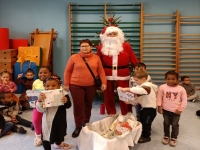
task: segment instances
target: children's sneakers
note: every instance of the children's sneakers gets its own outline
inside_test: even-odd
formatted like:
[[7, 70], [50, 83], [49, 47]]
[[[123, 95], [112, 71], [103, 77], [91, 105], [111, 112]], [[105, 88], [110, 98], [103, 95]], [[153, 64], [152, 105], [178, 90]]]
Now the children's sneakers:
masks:
[[17, 127], [17, 133], [24, 134], [27, 132], [23, 127], [19, 127], [18, 129]]
[[162, 142], [165, 146], [166, 145], [169, 143], [169, 137], [165, 137], [167, 136], [163, 137]]
[[38, 135], [35, 133], [36, 138], [34, 140], [34, 146], [41, 146], [42, 144], [41, 134]]
[[175, 147], [177, 144], [177, 139], [171, 138], [170, 142], [170, 146]]
[[149, 137], [144, 137], [142, 135], [138, 141], [138, 143], [145, 143], [151, 141], [151, 138]]

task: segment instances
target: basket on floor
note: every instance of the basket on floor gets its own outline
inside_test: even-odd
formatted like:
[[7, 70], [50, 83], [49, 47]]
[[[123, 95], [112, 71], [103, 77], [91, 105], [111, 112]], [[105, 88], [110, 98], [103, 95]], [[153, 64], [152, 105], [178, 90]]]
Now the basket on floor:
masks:
[[137, 124], [135, 128], [131, 130], [132, 131], [124, 136], [116, 136], [113, 138], [106, 138], [104, 133], [105, 131], [109, 131], [111, 127], [116, 120], [116, 117], [112, 116], [110, 116], [102, 120], [100, 120], [95, 122], [90, 125], [85, 126], [81, 131], [78, 138], [78, 149], [81, 150], [110, 150], [114, 149], [119, 150], [119, 149], [124, 150], [129, 150], [129, 146], [134, 146], [134, 144], [137, 144], [142, 132], [142, 127], [141, 123], [137, 122]]

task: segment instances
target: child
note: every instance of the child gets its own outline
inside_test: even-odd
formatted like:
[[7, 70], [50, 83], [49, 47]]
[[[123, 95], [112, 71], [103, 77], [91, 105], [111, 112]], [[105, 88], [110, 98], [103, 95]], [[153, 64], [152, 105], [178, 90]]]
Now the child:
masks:
[[[66, 118], [66, 109], [71, 107], [71, 102], [68, 95], [62, 97], [61, 101], [64, 105], [52, 107], [43, 108], [42, 104], [43, 101], [46, 97], [44, 93], [41, 93], [38, 101], [36, 104], [36, 109], [42, 113], [43, 113], [42, 122], [43, 145], [44, 149], [47, 150], [51, 150], [51, 144], [55, 143], [54, 146], [54, 148], [66, 149], [70, 149], [71, 147], [70, 145], [63, 142], [64, 141], [64, 137], [66, 134], [66, 129], [67, 125]], [[61, 84], [61, 80], [60, 77], [56, 76], [51, 76], [44, 81], [44, 84], [45, 90], [51, 90], [60, 89]]]
[[[18, 97], [14, 94], [17, 89], [17, 87], [15, 83], [11, 81], [10, 80], [10, 73], [8, 71], [4, 71], [0, 73], [0, 79], [1, 77], [0, 84], [0, 93], [7, 92], [11, 92], [12, 94], [12, 99], [16, 101], [18, 104], [18, 110], [21, 110], [20, 109], [20, 105]], [[23, 112], [19, 111], [18, 111], [18, 114], [20, 114]]]
[[[33, 109], [32, 120], [34, 126], [36, 139], [35, 137], [34, 141], [34, 145], [37, 146], [43, 145], [42, 144], [41, 135], [42, 131], [41, 127], [42, 123], [42, 113], [37, 111], [37, 109], [35, 108]], [[39, 79], [38, 79], [34, 81], [32, 86], [32, 90], [37, 90], [44, 89], [43, 82], [45, 79], [51, 76], [51, 71], [49, 67], [47, 66], [43, 66], [39, 69], [38, 76]]]
[[[144, 63], [140, 62], [134, 65], [134, 72], [139, 71], [137, 70], [142, 70], [146, 72], [146, 65]], [[133, 77], [130, 77], [129, 86], [132, 87], [136, 87], [137, 85]], [[148, 75], [147, 80], [147, 82], [152, 82], [150, 75]]]
[[14, 123], [17, 124], [24, 125], [22, 126], [33, 128], [32, 123], [29, 121], [22, 118], [18, 115], [17, 116], [18, 112], [18, 106], [16, 102], [12, 98], [12, 93], [0, 93], [0, 99], [1, 103], [4, 107], [5, 108], [1, 110], [1, 114], [3, 115], [6, 122], [10, 122], [9, 121]]
[[11, 81], [10, 80], [10, 73], [8, 71], [4, 71], [0, 73], [1, 80], [0, 81], [0, 92], [9, 92], [14, 93], [17, 89], [17, 87], [15, 83]]
[[19, 129], [14, 123], [10, 122], [6, 122], [2, 114], [0, 112], [0, 137], [2, 137], [4, 135], [8, 135], [12, 132], [11, 131], [20, 133], [21, 134], [25, 134], [26, 132], [23, 127], [19, 127]]
[[25, 75], [26, 76], [21, 79], [19, 78], [21, 78], [23, 74], [19, 74], [16, 80], [15, 79], [15, 83], [20, 84], [22, 84], [24, 88], [24, 90], [19, 98], [20, 103], [22, 107], [22, 110], [27, 110], [25, 109], [30, 108], [30, 106], [26, 96], [26, 92], [27, 90], [31, 90], [32, 89], [32, 85], [34, 81], [33, 76], [34, 78], [34, 71], [30, 68], [26, 71]]
[[[185, 89], [181, 86], [180, 86], [178, 82], [179, 78], [179, 74], [174, 71], [168, 71], [165, 75], [166, 84], [161, 85], [159, 88], [157, 99], [158, 112], [161, 114], [163, 114], [164, 122], [164, 136], [161, 143], [166, 144], [170, 143], [171, 146], [176, 146], [177, 144], [177, 138], [179, 131], [179, 123], [180, 115], [185, 108], [187, 104], [187, 95]], [[170, 137], [170, 125], [172, 125], [171, 140]]]
[[[136, 64], [135, 63], [134, 72], [135, 72], [139, 70], [142, 70], [146, 72], [146, 65], [144, 63], [140, 62]], [[135, 104], [135, 108], [136, 112], [137, 121], [140, 121], [140, 115], [141, 105], [139, 104]], [[131, 77], [129, 83], [129, 87], [131, 88], [132, 87], [136, 87], [137, 85], [137, 84], [134, 79], [135, 78]], [[148, 75], [147, 80], [147, 82], [152, 82], [150, 75]], [[136, 98], [137, 100], [137, 97]]]
[[6, 123], [4, 118], [2, 114], [0, 112], [0, 137], [2, 137], [4, 135], [9, 134], [11, 129], [12, 129], [13, 125], [13, 123], [12, 122], [8, 122]]
[[181, 86], [186, 90], [187, 96], [187, 100], [190, 101], [195, 102], [196, 99], [198, 95], [196, 94], [195, 93], [195, 87], [192, 83], [191, 85], [190, 78], [187, 76], [182, 76], [181, 79], [182, 83]]
[[[124, 92], [132, 92], [136, 94], [137, 94], [138, 100], [137, 98], [138, 103], [142, 106], [142, 109], [140, 111], [140, 120], [142, 124], [142, 134], [138, 142], [141, 143], [149, 142], [152, 139], [150, 138], [151, 132], [151, 126], [154, 119], [156, 115], [156, 93], [158, 88], [157, 85], [155, 85], [151, 83], [146, 81], [148, 76], [148, 75], [145, 71], [141, 70], [137, 70], [139, 71], [134, 72], [133, 77], [137, 85], [136, 87], [128, 88], [123, 88], [119, 87], [119, 91], [120, 90]], [[131, 100], [128, 101], [129, 104], [133, 104]]]

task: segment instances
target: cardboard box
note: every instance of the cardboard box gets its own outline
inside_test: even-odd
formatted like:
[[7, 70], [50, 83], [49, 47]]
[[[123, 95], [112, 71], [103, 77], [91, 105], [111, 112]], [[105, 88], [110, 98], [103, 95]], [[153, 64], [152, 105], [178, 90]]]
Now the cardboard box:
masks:
[[17, 60], [17, 58], [18, 50], [14, 49], [8, 49], [6, 50], [1, 50], [0, 53], [0, 62], [16, 62]]
[[15, 63], [16, 62], [0, 62], [0, 70], [4, 70], [2, 71], [6, 70], [10, 72], [12, 69], [13, 71], [13, 67]]

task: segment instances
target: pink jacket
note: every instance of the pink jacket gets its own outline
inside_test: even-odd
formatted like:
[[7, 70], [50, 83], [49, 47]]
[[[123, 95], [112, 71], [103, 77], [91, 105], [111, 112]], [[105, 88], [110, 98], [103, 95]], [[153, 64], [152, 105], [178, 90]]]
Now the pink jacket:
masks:
[[3, 85], [2, 81], [0, 81], [0, 92], [11, 92], [12, 89], [13, 94], [17, 89], [17, 87], [15, 83], [11, 81], [8, 82], [7, 85]]
[[183, 111], [185, 108], [187, 104], [187, 95], [185, 89], [181, 86], [179, 85], [175, 87], [171, 87], [166, 84], [164, 84], [159, 87], [157, 98], [157, 106], [161, 106], [162, 108], [163, 109], [171, 112], [175, 112], [178, 108], [179, 111]]

